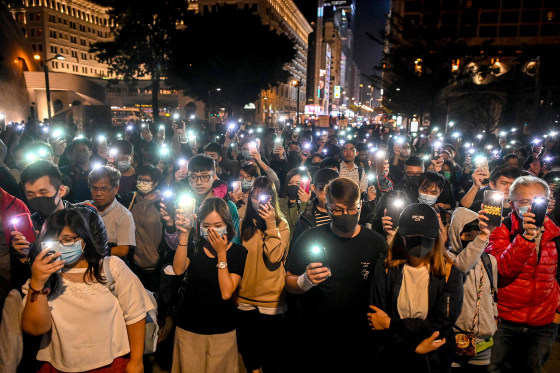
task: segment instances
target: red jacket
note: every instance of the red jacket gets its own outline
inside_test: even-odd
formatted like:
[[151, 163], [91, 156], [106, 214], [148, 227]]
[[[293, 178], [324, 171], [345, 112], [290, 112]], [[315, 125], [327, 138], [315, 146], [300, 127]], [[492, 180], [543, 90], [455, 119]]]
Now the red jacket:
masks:
[[491, 233], [486, 251], [496, 257], [499, 275], [498, 292], [498, 310], [500, 318], [512, 322], [534, 326], [542, 326], [552, 322], [556, 312], [560, 312], [560, 289], [557, 277], [558, 255], [554, 237], [560, 236], [560, 229], [550, 219], [546, 218], [544, 224], [544, 230], [540, 245], [540, 251], [538, 255], [535, 247], [537, 243], [529, 241], [522, 236], [523, 232], [522, 221], [514, 211], [508, 215], [511, 220], [511, 227], [509, 231], [504, 223]]
[[29, 213], [27, 206], [20, 200], [0, 188], [0, 215], [2, 219], [4, 234], [7, 244], [10, 245], [11, 239], [11, 233], [14, 229], [11, 223], [11, 218], [16, 215], [23, 213]]

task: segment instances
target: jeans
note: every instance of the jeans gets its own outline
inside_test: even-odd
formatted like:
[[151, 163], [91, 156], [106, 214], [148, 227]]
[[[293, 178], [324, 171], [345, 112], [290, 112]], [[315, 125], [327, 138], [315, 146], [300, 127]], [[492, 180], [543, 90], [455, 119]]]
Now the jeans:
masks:
[[490, 364], [488, 373], [513, 372], [540, 373], [543, 366], [548, 358], [552, 346], [558, 333], [558, 329], [559, 325], [553, 323], [542, 326], [531, 326], [504, 321], [499, 326], [493, 338], [494, 342]]

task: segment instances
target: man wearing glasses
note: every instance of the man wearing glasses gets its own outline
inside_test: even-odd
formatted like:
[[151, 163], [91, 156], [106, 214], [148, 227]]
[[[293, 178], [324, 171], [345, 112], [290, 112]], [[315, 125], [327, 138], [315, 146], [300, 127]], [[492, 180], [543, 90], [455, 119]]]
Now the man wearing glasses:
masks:
[[297, 301], [297, 318], [300, 322], [293, 340], [301, 342], [294, 350], [295, 360], [301, 362], [296, 371], [364, 371], [368, 365], [368, 357], [373, 349], [371, 336], [363, 312], [368, 309], [368, 301], [373, 269], [377, 260], [387, 251], [387, 243], [379, 234], [358, 224], [361, 208], [359, 187], [354, 181], [347, 178], [337, 178], [329, 183], [325, 189], [326, 210], [332, 222], [303, 233], [296, 241], [288, 257], [286, 283], [287, 292], [299, 295]]
[[560, 289], [558, 281], [558, 249], [557, 245], [560, 229], [546, 216], [541, 227], [537, 226], [535, 211], [531, 211], [531, 204], [546, 203], [549, 196], [549, 187], [542, 179], [532, 176], [521, 176], [514, 181], [510, 188], [510, 204], [513, 210], [492, 233], [486, 251], [496, 257], [499, 277], [498, 302], [498, 315], [501, 321], [493, 338], [492, 356], [488, 372], [492, 373], [506, 371], [506, 366], [510, 365], [520, 372], [540, 372], [547, 359], [558, 332], [560, 320]]
[[367, 191], [368, 185], [367, 176], [363, 169], [356, 164], [355, 161], [357, 152], [355, 142], [349, 141], [343, 145], [342, 150], [342, 162], [340, 162], [340, 177], [348, 178], [352, 180], [358, 184], [360, 191], [363, 192]]
[[136, 229], [133, 217], [129, 210], [116, 200], [116, 196], [119, 191], [119, 187], [121, 176], [120, 172], [115, 168], [107, 166], [100, 166], [91, 171], [88, 177], [88, 182], [93, 200], [93, 204], [98, 210], [105, 224], [111, 254], [122, 258], [126, 257], [131, 247], [136, 246], [135, 231]]

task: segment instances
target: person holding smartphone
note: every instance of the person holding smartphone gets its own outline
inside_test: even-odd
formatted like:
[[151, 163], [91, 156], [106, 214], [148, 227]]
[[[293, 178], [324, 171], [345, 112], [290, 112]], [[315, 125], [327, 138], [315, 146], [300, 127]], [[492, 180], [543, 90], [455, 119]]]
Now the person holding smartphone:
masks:
[[[546, 208], [533, 212], [534, 201], [538, 198], [545, 202], [549, 197], [549, 185], [541, 179], [533, 176], [521, 176], [514, 181], [510, 188], [510, 204], [513, 210], [491, 234], [486, 252], [496, 257], [500, 279], [498, 291], [498, 314], [501, 321], [494, 336], [494, 344], [489, 369], [491, 373], [504, 371], [507, 364], [523, 372], [540, 372], [547, 359], [558, 332], [560, 321], [560, 288], [558, 282], [558, 240], [560, 229], [545, 214]], [[537, 226], [536, 222], [544, 218], [542, 226]]]
[[311, 196], [311, 192], [309, 188], [310, 178], [307, 170], [303, 171], [298, 168], [294, 168], [288, 172], [286, 176], [285, 189], [283, 193], [283, 197], [279, 200], [281, 210], [288, 222], [290, 230], [290, 238], [291, 240], [295, 225], [301, 213], [306, 210]]
[[278, 371], [282, 358], [280, 352], [285, 341], [280, 338], [284, 332], [283, 316], [286, 311], [285, 276], [285, 262], [289, 245], [289, 226], [279, 207], [277, 193], [274, 184], [269, 178], [263, 176], [256, 178], [249, 193], [247, 209], [241, 225], [241, 242], [248, 252], [243, 277], [239, 285], [238, 308], [239, 321], [238, 336], [239, 349], [248, 372], [257, 372], [261, 370], [273, 372]]

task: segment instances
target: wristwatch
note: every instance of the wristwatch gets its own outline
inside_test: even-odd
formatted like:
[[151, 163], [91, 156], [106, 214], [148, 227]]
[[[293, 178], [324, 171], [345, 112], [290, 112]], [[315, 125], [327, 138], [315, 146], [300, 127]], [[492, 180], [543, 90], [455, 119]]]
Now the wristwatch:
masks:
[[221, 269], [225, 269], [227, 266], [227, 262], [221, 261], [223, 262], [219, 262], [216, 266], [217, 266], [217, 268]]

